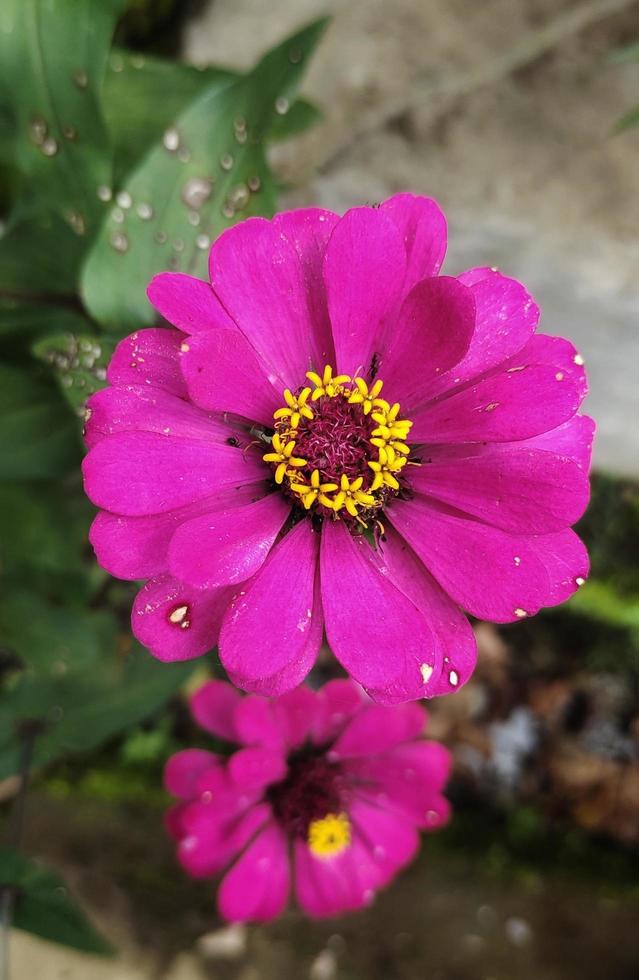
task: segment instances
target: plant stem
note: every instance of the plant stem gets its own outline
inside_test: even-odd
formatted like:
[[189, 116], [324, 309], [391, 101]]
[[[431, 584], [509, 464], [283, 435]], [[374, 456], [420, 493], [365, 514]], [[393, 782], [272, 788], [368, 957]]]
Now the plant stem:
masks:
[[[21, 744], [18, 792], [11, 813], [9, 836], [9, 844], [12, 849], [19, 850], [23, 836], [26, 799], [30, 777], [30, 770], [35, 739], [38, 732], [38, 726], [31, 724], [24, 726], [21, 732]], [[12, 885], [0, 885], [0, 980], [9, 980], [9, 939], [15, 893]]]

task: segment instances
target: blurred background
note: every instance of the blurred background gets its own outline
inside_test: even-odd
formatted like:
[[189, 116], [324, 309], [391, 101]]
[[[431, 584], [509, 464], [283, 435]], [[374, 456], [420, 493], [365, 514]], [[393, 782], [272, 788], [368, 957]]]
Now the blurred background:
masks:
[[[639, 431], [639, 166], [639, 2], [628, 0], [370, 0], [356, 4], [325, 0], [150, 0], [94, 6], [82, 0], [86, 12], [119, 7], [112, 54], [86, 46], [92, 70], [104, 58], [105, 115], [115, 147], [115, 178], [97, 184], [98, 215], [66, 203], [60, 213], [38, 201], [41, 172], [16, 139], [25, 118], [39, 168], [76, 142], [27, 106], [23, 111], [6, 67], [0, 105], [3, 236], [0, 240], [1, 433], [9, 452], [0, 472], [0, 558], [5, 579], [0, 600], [0, 780], [5, 842], [58, 877], [34, 888], [30, 913], [11, 937], [11, 977], [69, 980], [299, 980], [632, 980], [639, 976]], [[162, 827], [161, 766], [169, 753], [195, 741], [183, 698], [207, 673], [202, 665], [160, 669], [131, 644], [126, 622], [133, 586], [113, 581], [96, 567], [85, 539], [91, 512], [78, 487], [79, 419], [87, 392], [100, 385], [113, 342], [136, 325], [94, 283], [102, 278], [112, 291], [147, 278], [145, 266], [131, 265], [136, 233], [129, 216], [129, 172], [146, 165], [135, 140], [166, 140], [171, 122], [201, 91], [231, 77], [222, 71], [169, 73], [169, 60], [248, 73], [267, 49], [327, 12], [332, 17], [324, 35], [288, 48], [288, 65], [303, 64], [302, 101], [280, 95], [260, 140], [267, 159], [219, 160], [232, 177], [215, 214], [190, 228], [194, 249], [247, 212], [316, 204], [339, 211], [407, 190], [436, 197], [449, 217], [448, 274], [476, 265], [494, 265], [525, 283], [542, 307], [542, 331], [571, 337], [586, 361], [592, 387], [586, 409], [598, 420], [593, 501], [580, 529], [592, 556], [593, 578], [566, 606], [513, 626], [476, 625], [481, 657], [475, 678], [460, 693], [430, 705], [430, 733], [452, 748], [456, 765], [449, 791], [456, 813], [448, 830], [424, 841], [421, 857], [369, 910], [342, 920], [311, 924], [292, 912], [269, 928], [222, 928], [216, 918], [211, 883], [189, 882], [178, 868]], [[61, 28], [37, 41], [52, 65], [59, 45], [81, 91], [86, 86], [73, 32]], [[176, 238], [165, 260], [154, 254], [155, 267], [181, 268], [184, 241]], [[240, 100], [227, 110], [240, 148], [244, 111]], [[14, 802], [26, 768], [32, 777], [23, 817]], [[41, 242], [59, 242], [65, 268], [35, 244], [34, 223]], [[10, 15], [4, 23], [6, 51], [20, 49]], [[57, 915], [67, 946], [45, 941]], [[88, 954], [102, 949], [100, 936], [117, 951], [110, 959]], [[89, 259], [76, 258], [77, 240], [90, 250]]]

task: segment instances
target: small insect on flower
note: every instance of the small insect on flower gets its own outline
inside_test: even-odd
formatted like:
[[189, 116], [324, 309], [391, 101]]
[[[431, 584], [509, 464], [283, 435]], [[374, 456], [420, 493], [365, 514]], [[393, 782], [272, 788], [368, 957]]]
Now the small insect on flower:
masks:
[[119, 343], [108, 370], [109, 387], [90, 398], [84, 475], [87, 494], [100, 509], [90, 534], [101, 565], [119, 578], [148, 580], [136, 599], [131, 620], [136, 637], [162, 660], [188, 660], [216, 647], [232, 682], [248, 691], [272, 697], [292, 689], [308, 675], [325, 635], [338, 661], [374, 700], [388, 704], [455, 692], [469, 679], [476, 661], [476, 643], [465, 613], [494, 622], [515, 622], [567, 599], [588, 576], [588, 555], [571, 527], [587, 507], [593, 422], [577, 414], [587, 388], [582, 358], [567, 340], [536, 333], [540, 311], [523, 285], [492, 268], [474, 268], [456, 277], [438, 275], [446, 250], [446, 220], [434, 201], [402, 193], [373, 208], [356, 208], [341, 216], [314, 208], [247, 220], [225, 231], [210, 249], [210, 284], [181, 273], [161, 273], [149, 284], [148, 298], [172, 326], [140, 330]]
[[302, 910], [311, 917], [322, 917], [355, 910], [365, 905], [413, 859], [419, 847], [419, 831], [434, 831], [449, 820], [450, 806], [442, 794], [450, 768], [450, 754], [441, 744], [423, 739], [426, 715], [417, 703], [386, 707], [373, 704], [352, 681], [335, 679], [317, 692], [303, 686], [279, 699], [267, 700], [253, 695], [244, 697], [224, 681], [208, 681], [193, 695], [191, 714], [202, 729], [238, 747], [228, 758], [202, 749], [186, 749], [169, 758], [165, 771], [165, 787], [179, 802], [167, 813], [167, 828], [177, 841], [178, 859], [186, 871], [197, 878], [224, 874], [218, 893], [219, 913], [229, 921], [269, 921], [283, 912], [292, 889]]

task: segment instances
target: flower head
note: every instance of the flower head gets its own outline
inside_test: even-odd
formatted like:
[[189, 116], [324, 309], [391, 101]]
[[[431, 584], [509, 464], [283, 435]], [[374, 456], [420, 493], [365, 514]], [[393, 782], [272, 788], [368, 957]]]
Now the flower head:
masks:
[[191, 706], [194, 718], [204, 730], [239, 746], [227, 759], [202, 749], [186, 749], [170, 758], [165, 769], [165, 787], [179, 800], [167, 817], [168, 829], [178, 841], [178, 857], [183, 867], [193, 876], [206, 877], [225, 872], [218, 894], [220, 913], [230, 921], [267, 921], [281, 914], [293, 889], [300, 907], [310, 916], [321, 917], [357, 909], [366, 904], [416, 855], [420, 830], [435, 830], [448, 820], [450, 806], [442, 794], [450, 766], [449, 753], [440, 744], [422, 739], [426, 713], [416, 703], [387, 707], [372, 704], [351, 681], [336, 680], [316, 692], [304, 686], [275, 700], [243, 696], [223, 681], [210, 681], [195, 693]]
[[576, 413], [587, 390], [582, 358], [566, 340], [535, 333], [540, 311], [522, 285], [491, 268], [474, 268], [455, 278], [438, 275], [446, 247], [445, 221], [435, 202], [403, 193], [374, 208], [356, 208], [342, 217], [316, 209], [283, 213], [270, 220], [252, 218], [224, 232], [210, 250], [211, 285], [180, 273], [161, 273], [149, 286], [150, 301], [175, 327], [140, 330], [118, 346], [108, 371], [110, 386], [90, 399], [86, 435], [90, 450], [84, 466], [87, 493], [101, 509], [90, 536], [101, 564], [120, 578], [149, 579], [134, 604], [134, 634], [162, 660], [187, 659], [218, 648], [232, 682], [254, 693], [273, 696], [296, 687], [311, 669], [324, 635], [342, 666], [377, 700], [391, 703], [452, 692], [470, 677], [476, 658], [474, 636], [464, 613], [496, 622], [512, 622], [567, 599], [587, 576], [589, 559], [570, 527], [586, 508], [593, 422]]

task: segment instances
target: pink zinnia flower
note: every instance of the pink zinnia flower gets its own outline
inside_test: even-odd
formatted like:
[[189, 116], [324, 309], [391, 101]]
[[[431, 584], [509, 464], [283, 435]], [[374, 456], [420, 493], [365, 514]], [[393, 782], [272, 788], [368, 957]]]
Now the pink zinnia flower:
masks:
[[192, 716], [203, 729], [241, 747], [226, 759], [202, 749], [186, 749], [169, 758], [165, 771], [165, 786], [179, 801], [168, 814], [167, 827], [178, 841], [178, 857], [185, 870], [195, 877], [214, 876], [226, 870], [218, 895], [219, 913], [230, 921], [267, 921], [279, 915], [287, 904], [292, 878], [298, 903], [309, 916], [321, 917], [361, 908], [414, 857], [419, 845], [419, 830], [435, 830], [447, 821], [451, 807], [441, 793], [449, 772], [450, 753], [440, 744], [422, 739], [426, 713], [416, 703], [390, 707], [372, 704], [351, 681], [334, 679], [317, 692], [303, 686], [278, 699], [268, 700], [252, 695], [244, 697], [224, 681], [209, 681], [195, 693], [191, 703]]
[[522, 285], [491, 268], [475, 268], [455, 278], [438, 275], [446, 245], [445, 219], [434, 201], [402, 193], [376, 208], [355, 208], [342, 217], [315, 208], [280, 214], [270, 221], [254, 217], [226, 231], [210, 249], [211, 285], [180, 273], [159, 274], [148, 287], [151, 302], [177, 329], [142, 329], [119, 344], [108, 371], [110, 386], [90, 399], [84, 471], [87, 493], [101, 509], [90, 536], [103, 567], [123, 579], [149, 578], [134, 604], [133, 632], [161, 660], [197, 657], [216, 645], [231, 680], [244, 689], [272, 696], [299, 685], [314, 663], [324, 632], [339, 662], [376, 700], [391, 703], [452, 692], [469, 678], [477, 656], [473, 633], [463, 611], [494, 622], [512, 622], [569, 598], [588, 573], [587, 552], [570, 528], [586, 508], [593, 422], [576, 414], [587, 388], [582, 358], [567, 340], [535, 334], [540, 311]]

